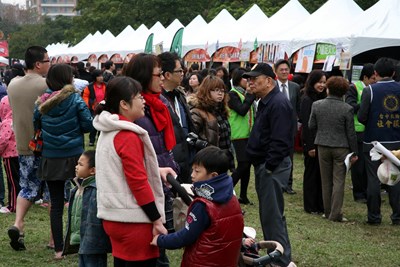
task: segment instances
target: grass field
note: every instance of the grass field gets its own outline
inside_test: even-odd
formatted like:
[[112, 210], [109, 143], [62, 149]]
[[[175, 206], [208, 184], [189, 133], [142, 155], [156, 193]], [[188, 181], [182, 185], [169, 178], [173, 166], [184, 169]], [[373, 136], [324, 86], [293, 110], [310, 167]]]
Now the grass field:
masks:
[[[356, 203], [352, 200], [351, 189], [351, 181], [348, 176], [346, 180], [345, 198], [343, 210], [345, 217], [350, 221], [346, 223], [335, 223], [324, 219], [320, 216], [307, 214], [303, 211], [302, 194], [302, 181], [303, 163], [301, 155], [297, 153], [295, 157], [294, 178], [294, 190], [298, 193], [294, 195], [285, 195], [285, 206], [289, 235], [292, 247], [292, 257], [297, 266], [382, 266], [389, 267], [400, 266], [400, 227], [390, 225], [390, 217], [391, 212], [388, 197], [384, 194], [382, 208], [383, 221], [381, 226], [370, 226], [365, 224], [366, 216], [366, 208], [364, 204]], [[49, 217], [46, 209], [35, 204], [26, 216], [25, 242], [27, 247], [27, 251], [17, 252], [11, 249], [7, 232], [7, 228], [14, 223], [15, 214], [8, 215], [0, 214], [0, 266], [29, 266], [33, 267], [50, 266], [77, 266], [77, 255], [68, 256], [64, 261], [52, 261], [53, 251], [45, 249], [49, 238]], [[245, 225], [254, 227], [257, 231], [259, 239], [263, 239], [259, 221], [257, 199], [254, 188], [254, 177], [252, 176], [249, 189], [249, 197], [256, 205], [241, 207], [246, 211], [245, 218]], [[179, 266], [183, 250], [168, 251], [172, 267]], [[112, 266], [112, 258], [110, 254], [109, 259], [109, 266]]]

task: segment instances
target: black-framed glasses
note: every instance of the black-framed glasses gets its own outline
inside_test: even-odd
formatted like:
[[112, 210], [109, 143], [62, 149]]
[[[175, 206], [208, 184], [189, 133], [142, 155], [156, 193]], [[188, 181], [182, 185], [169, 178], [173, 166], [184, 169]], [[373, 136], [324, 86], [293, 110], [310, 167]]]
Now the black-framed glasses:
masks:
[[152, 76], [161, 78], [163, 76], [163, 72], [161, 71], [160, 73], [156, 74], [153, 73]]
[[38, 61], [42, 63], [47, 63], [51, 61], [48, 59], [46, 60], [44, 60]]
[[172, 72], [177, 73], [183, 73], [184, 72], [183, 69], [178, 69], [180, 70], [175, 70]]

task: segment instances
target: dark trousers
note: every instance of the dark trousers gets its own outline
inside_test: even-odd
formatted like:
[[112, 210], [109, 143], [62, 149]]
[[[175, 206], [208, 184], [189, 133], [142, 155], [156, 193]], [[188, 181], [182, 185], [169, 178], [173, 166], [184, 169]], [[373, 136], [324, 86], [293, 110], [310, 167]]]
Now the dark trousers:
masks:
[[79, 267], [106, 267], [107, 265], [107, 254], [105, 253], [103, 254], [79, 254]]
[[363, 132], [357, 132], [358, 156], [358, 160], [352, 165], [351, 170], [351, 177], [353, 188], [353, 197], [355, 201], [360, 200], [367, 199], [367, 176], [364, 156], [363, 149], [363, 144], [362, 140], [363, 136]]
[[2, 207], [5, 203], [4, 204], [5, 194], [5, 186], [4, 181], [3, 172], [1, 164], [0, 165], [0, 204]]
[[257, 194], [259, 201], [259, 210], [262, 229], [265, 240], [274, 240], [280, 243], [284, 249], [284, 253], [280, 258], [278, 264], [281, 266], [287, 266], [291, 261], [291, 247], [288, 235], [286, 221], [284, 214], [284, 203], [283, 190], [286, 186], [289, 178], [291, 166], [292, 164], [288, 155], [276, 168], [273, 172], [267, 171], [264, 164], [255, 165], [255, 185]]
[[151, 259], [143, 261], [127, 261], [114, 257], [114, 267], [155, 267], [157, 259]]
[[324, 211], [323, 204], [322, 194], [321, 177], [317, 150], [315, 157], [309, 157], [308, 152], [304, 152], [304, 165], [303, 188], [303, 200], [304, 210], [309, 213], [315, 212], [319, 213]]
[[[19, 179], [19, 164], [18, 157], [12, 157], [10, 158], [3, 158], [3, 160], [5, 171], [7, 177], [8, 191], [8, 208], [11, 212], [15, 212], [16, 211], [17, 197], [20, 190]], [[0, 171], [2, 171], [1, 169], [0, 167]]]
[[98, 133], [96, 129], [92, 129], [94, 130], [90, 131], [89, 136], [89, 143], [93, 143], [94, 144], [96, 139], [97, 133]]
[[[367, 196], [368, 218], [368, 222], [375, 223], [380, 223], [382, 219], [380, 207], [381, 207], [381, 201], [380, 182], [377, 176], [377, 170], [382, 161], [372, 161], [369, 152], [364, 152], [368, 182], [367, 189]], [[387, 187], [387, 191], [389, 196], [389, 202], [392, 209], [392, 213], [391, 218], [392, 222], [396, 223], [400, 223], [400, 183], [395, 184], [397, 185]]]
[[233, 173], [232, 172], [232, 177], [234, 186], [238, 183], [239, 179], [241, 184], [240, 191], [240, 198], [245, 199], [247, 199], [247, 191], [250, 179], [250, 174], [251, 164], [247, 156], [246, 151], [246, 150], [248, 139], [242, 139], [238, 140], [233, 140], [232, 142], [234, 147], [237, 160], [238, 164], [237, 167]]
[[55, 251], [57, 252], [62, 251], [63, 247], [63, 222], [62, 218], [64, 209], [64, 189], [65, 181], [47, 181], [47, 185], [50, 193], [51, 208], [50, 213], [50, 217], [51, 229], [54, 241]]

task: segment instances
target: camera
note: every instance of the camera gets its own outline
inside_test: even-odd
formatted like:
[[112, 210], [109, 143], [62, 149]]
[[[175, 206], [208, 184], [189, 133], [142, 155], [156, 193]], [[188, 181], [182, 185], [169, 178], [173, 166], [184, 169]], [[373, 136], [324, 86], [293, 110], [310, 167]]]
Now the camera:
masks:
[[208, 142], [203, 140], [199, 139], [198, 135], [192, 132], [191, 131], [188, 135], [186, 140], [188, 143], [189, 144], [193, 146], [197, 149], [200, 150], [208, 146]]

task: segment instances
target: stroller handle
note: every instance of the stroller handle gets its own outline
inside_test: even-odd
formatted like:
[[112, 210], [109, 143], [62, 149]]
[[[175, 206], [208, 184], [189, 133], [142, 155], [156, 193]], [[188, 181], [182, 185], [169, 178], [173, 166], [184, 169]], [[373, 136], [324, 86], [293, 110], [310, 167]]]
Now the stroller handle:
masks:
[[250, 257], [245, 254], [242, 255], [242, 258], [245, 264], [252, 266], [264, 266], [274, 261], [283, 255], [284, 250], [281, 244], [275, 241], [261, 241], [256, 244], [260, 248], [273, 249], [275, 250], [271, 252], [264, 256], [257, 258]]
[[188, 193], [187, 192], [174, 177], [170, 174], [168, 174], [166, 178], [167, 178], [168, 183], [175, 189], [178, 194], [182, 199], [183, 202], [189, 207], [192, 201], [192, 200]]

